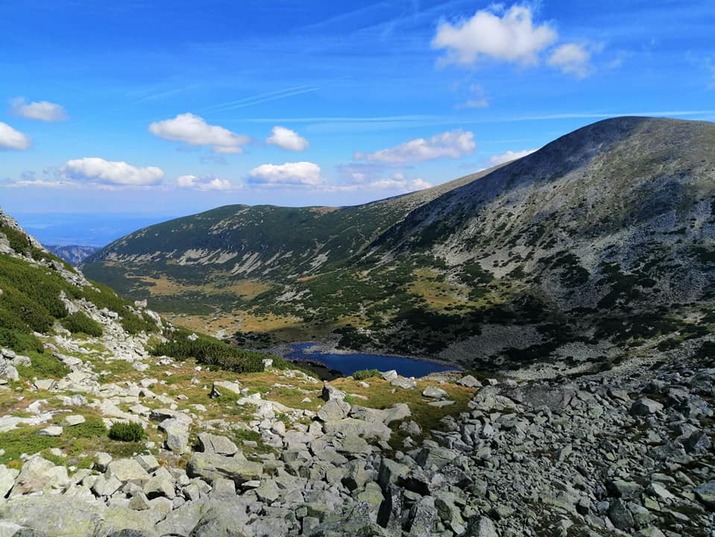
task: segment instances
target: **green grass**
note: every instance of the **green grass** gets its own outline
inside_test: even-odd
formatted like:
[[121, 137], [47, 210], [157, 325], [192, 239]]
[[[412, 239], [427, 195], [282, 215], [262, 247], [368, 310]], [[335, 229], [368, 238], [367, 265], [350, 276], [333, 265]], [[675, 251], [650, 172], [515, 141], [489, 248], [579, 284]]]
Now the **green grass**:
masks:
[[68, 367], [57, 358], [45, 353], [30, 353], [31, 366], [17, 366], [18, 372], [22, 377], [30, 379], [35, 377], [41, 379], [48, 378], [59, 379], [67, 375], [70, 371]]

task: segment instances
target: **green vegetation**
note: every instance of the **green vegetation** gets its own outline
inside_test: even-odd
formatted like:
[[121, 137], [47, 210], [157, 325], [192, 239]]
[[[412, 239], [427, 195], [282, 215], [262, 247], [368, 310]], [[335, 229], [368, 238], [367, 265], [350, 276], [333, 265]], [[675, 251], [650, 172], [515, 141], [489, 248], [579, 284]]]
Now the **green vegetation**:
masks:
[[155, 356], [166, 355], [178, 359], [194, 358], [199, 363], [210, 366], [215, 366], [227, 370], [240, 373], [261, 372], [264, 368], [262, 360], [266, 358], [273, 358], [275, 363], [275, 357], [265, 354], [237, 349], [217, 339], [204, 335], [198, 335], [179, 328], [171, 333], [168, 340], [155, 345], [149, 350]]
[[352, 375], [353, 379], [357, 381], [364, 380], [370, 378], [379, 377], [381, 373], [376, 369], [370, 369], [368, 370], [361, 370], [355, 371]]
[[103, 329], [100, 323], [92, 319], [82, 312], [75, 312], [62, 320], [62, 325], [72, 333], [82, 333], [89, 336], [100, 337], [103, 333]]
[[31, 366], [18, 366], [17, 368], [20, 375], [25, 378], [41, 378], [39, 379], [50, 378], [59, 379], [69, 374], [70, 369], [57, 358], [46, 353], [36, 353], [29, 353], [31, 360]]
[[129, 422], [117, 422], [110, 427], [108, 435], [110, 439], [123, 442], [137, 442], [146, 438], [146, 434], [141, 425], [137, 423]]

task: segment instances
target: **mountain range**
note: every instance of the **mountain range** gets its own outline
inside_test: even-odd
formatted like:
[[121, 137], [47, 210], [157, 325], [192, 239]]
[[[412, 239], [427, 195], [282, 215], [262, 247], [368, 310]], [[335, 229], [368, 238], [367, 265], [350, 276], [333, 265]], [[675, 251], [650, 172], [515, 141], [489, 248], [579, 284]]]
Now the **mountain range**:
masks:
[[715, 124], [680, 120], [625, 117], [602, 121], [563, 136], [522, 159], [427, 190], [354, 207], [321, 207], [229, 206], [145, 228], [116, 241], [85, 260], [84, 273], [133, 298], [147, 298], [153, 308], [242, 341], [270, 343], [311, 339], [336, 339], [341, 346], [437, 357], [478, 368], [556, 367], [565, 372], [608, 367], [624, 358], [657, 352], [679, 352], [712, 330], [715, 264]]

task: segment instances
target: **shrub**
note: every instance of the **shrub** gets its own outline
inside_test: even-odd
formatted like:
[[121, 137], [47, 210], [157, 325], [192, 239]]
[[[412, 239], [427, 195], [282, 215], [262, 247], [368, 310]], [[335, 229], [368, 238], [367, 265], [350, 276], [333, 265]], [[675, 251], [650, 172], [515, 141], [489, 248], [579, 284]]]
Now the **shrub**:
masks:
[[197, 362], [209, 366], [214, 366], [239, 373], [260, 372], [264, 370], [262, 359], [267, 358], [272, 358], [272, 356], [255, 352], [237, 349], [219, 340], [203, 335], [192, 335], [184, 330], [177, 330], [167, 342], [157, 344], [151, 350], [152, 355], [166, 355], [179, 359], [194, 358]]
[[99, 337], [104, 333], [101, 324], [91, 318], [82, 312], [76, 312], [69, 315], [62, 320], [62, 325], [68, 330], [73, 333], [83, 333], [90, 336]]
[[109, 434], [109, 438], [113, 440], [125, 442], [135, 442], [140, 441], [146, 438], [146, 435], [141, 425], [137, 423], [127, 422], [117, 422], [110, 427]]
[[30, 378], [34, 377], [41, 378], [50, 378], [59, 379], [69, 374], [70, 370], [66, 365], [57, 358], [48, 354], [30, 353], [31, 362], [31, 366], [18, 366], [17, 368], [20, 375], [26, 378]]
[[361, 370], [355, 371], [352, 375], [353, 378], [358, 381], [380, 376], [380, 372], [376, 369], [368, 369], [366, 370]]

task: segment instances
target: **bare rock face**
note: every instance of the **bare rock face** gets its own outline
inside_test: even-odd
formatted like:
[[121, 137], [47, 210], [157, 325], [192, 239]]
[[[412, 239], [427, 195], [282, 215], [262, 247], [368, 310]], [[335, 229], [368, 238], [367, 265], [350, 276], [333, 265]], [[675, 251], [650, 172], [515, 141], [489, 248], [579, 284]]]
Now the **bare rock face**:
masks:
[[248, 460], [239, 452], [232, 457], [227, 457], [219, 454], [203, 453], [194, 453], [189, 461], [187, 468], [187, 472], [190, 477], [198, 477], [210, 482], [220, 478], [225, 478], [230, 479], [235, 482], [238, 487], [248, 481], [259, 479], [263, 473], [263, 469], [262, 465]]

